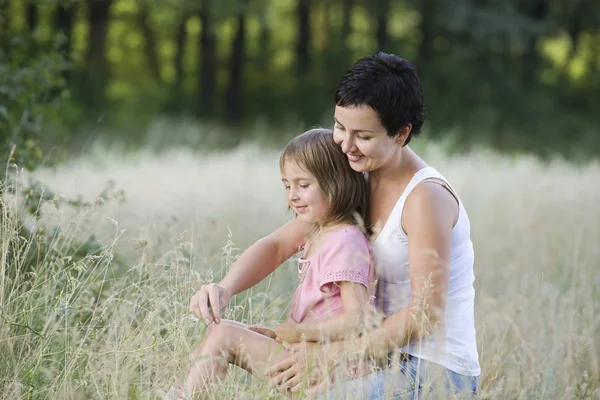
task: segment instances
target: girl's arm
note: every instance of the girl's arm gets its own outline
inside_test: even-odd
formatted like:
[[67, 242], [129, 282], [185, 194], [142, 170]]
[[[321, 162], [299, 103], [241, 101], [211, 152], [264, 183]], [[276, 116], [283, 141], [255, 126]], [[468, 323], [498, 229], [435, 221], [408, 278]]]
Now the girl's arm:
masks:
[[309, 341], [329, 341], [341, 339], [346, 336], [363, 331], [366, 329], [365, 323], [369, 323], [369, 315], [368, 311], [372, 308], [368, 305], [369, 300], [366, 288], [361, 284], [346, 281], [335, 283], [339, 285], [344, 308], [344, 312], [319, 322], [304, 323], [297, 323], [291, 319], [286, 322], [276, 326], [275, 331], [279, 339], [285, 342], [294, 343], [302, 340]]
[[304, 244], [306, 237], [310, 230], [310, 225], [295, 218], [271, 234], [257, 241], [240, 255], [230, 270], [219, 284], [214, 283], [202, 286], [198, 292], [193, 296], [190, 302], [190, 311], [202, 318], [208, 323], [213, 322], [220, 323], [221, 310], [226, 307], [232, 296], [254, 286], [271, 273], [281, 264], [298, 251]]
[[295, 218], [269, 235], [256, 242], [240, 255], [230, 270], [219, 284], [226, 289], [233, 295], [241, 292], [257, 284], [298, 251], [305, 243], [306, 238], [310, 231], [310, 224], [304, 223], [297, 218]]

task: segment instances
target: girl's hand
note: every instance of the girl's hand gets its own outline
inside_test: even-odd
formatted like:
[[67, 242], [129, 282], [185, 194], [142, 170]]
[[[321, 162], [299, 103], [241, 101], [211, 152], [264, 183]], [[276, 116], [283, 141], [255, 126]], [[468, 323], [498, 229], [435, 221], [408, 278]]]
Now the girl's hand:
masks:
[[281, 342], [292, 343], [300, 342], [302, 339], [302, 333], [299, 324], [291, 320], [286, 321], [286, 322], [279, 324], [275, 327], [275, 332], [277, 337]]
[[277, 336], [276, 332], [272, 329], [261, 325], [251, 325], [247, 327], [247, 328], [252, 331], [258, 333], [276, 340]]
[[208, 325], [213, 322], [217, 324], [221, 323], [221, 312], [228, 304], [231, 298], [231, 295], [228, 290], [219, 285], [214, 283], [210, 283], [202, 286], [192, 297], [190, 301], [189, 308], [190, 312], [194, 313], [198, 317], [204, 319], [205, 323]]

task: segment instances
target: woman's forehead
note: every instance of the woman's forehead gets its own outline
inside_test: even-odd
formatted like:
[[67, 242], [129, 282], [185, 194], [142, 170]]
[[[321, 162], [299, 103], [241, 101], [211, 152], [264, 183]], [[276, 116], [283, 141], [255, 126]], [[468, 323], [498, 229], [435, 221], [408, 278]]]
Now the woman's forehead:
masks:
[[357, 130], [367, 130], [376, 131], [382, 128], [377, 112], [370, 107], [366, 106], [342, 107], [336, 105], [334, 113], [334, 119], [348, 129]]

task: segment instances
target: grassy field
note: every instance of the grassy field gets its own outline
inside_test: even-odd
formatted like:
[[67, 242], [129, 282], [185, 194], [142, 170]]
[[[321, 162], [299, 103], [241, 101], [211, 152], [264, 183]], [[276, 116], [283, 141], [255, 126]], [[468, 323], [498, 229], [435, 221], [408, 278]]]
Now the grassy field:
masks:
[[[2, 247], [0, 293], [0, 397], [10, 399], [154, 399], [181, 375], [186, 356], [201, 336], [205, 326], [187, 313], [188, 298], [204, 282], [219, 278], [244, 247], [289, 219], [279, 174], [277, 153], [249, 146], [230, 152], [203, 154], [175, 150], [159, 155], [143, 151], [126, 156], [114, 151], [98, 150], [52, 170], [40, 170], [34, 176], [54, 191], [42, 205], [42, 223], [28, 220], [29, 227], [60, 226], [62, 234], [51, 236], [41, 248], [32, 237], [22, 237], [13, 210], [24, 215], [15, 198], [5, 194], [1, 227]], [[450, 179], [469, 211], [476, 254], [476, 320], [482, 371], [481, 381], [482, 398], [505, 399], [597, 399], [600, 395], [600, 211], [599, 164], [575, 166], [558, 162], [543, 165], [531, 158], [510, 158], [482, 152], [450, 158], [433, 146], [426, 149], [423, 157]], [[294, 264], [286, 263], [259, 287], [235, 297], [226, 315], [252, 323], [272, 324], [284, 316], [296, 281]], [[264, 398], [275, 392], [234, 370], [215, 398]], [[80, 259], [75, 258], [76, 243], [94, 234], [98, 250]], [[89, 203], [79, 207], [58, 206], [62, 199], [79, 197]], [[40, 260], [34, 270], [28, 270], [24, 260], [34, 253]], [[97, 198], [109, 180], [112, 186], [106, 197]]]

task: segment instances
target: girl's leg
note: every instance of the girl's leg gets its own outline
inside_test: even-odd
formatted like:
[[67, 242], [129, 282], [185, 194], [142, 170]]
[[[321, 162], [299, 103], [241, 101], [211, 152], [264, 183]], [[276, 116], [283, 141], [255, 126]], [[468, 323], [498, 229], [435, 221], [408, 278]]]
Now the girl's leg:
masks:
[[286, 358], [288, 354], [280, 342], [263, 335], [249, 330], [246, 325], [233, 321], [223, 321], [219, 324], [211, 324], [207, 329], [203, 343], [194, 351], [191, 369], [186, 379], [185, 386], [187, 393], [192, 395], [209, 390], [211, 384], [226, 376], [228, 364], [234, 364], [262, 379], [267, 379], [264, 373], [267, 367]]

